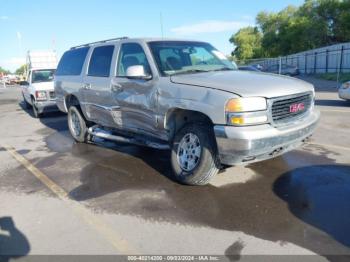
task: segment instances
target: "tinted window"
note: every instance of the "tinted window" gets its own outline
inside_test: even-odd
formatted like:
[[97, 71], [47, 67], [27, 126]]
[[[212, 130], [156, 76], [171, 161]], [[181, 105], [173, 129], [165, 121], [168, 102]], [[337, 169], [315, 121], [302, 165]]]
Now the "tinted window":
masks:
[[55, 70], [53, 69], [51, 70], [37, 70], [33, 71], [32, 78], [32, 83], [45, 82], [49, 82], [53, 81], [53, 77]]
[[65, 52], [60, 61], [57, 68], [56, 75], [80, 75], [82, 70], [83, 65], [88, 51], [90, 49], [87, 47], [85, 48], [81, 48], [70, 50], [66, 52]]
[[96, 47], [93, 52], [91, 57], [88, 71], [88, 75], [91, 76], [104, 77], [108, 77], [110, 74], [110, 69], [114, 48], [114, 46], [102, 46], [100, 47]]
[[142, 65], [146, 74], [150, 76], [151, 72], [149, 64], [147, 60], [146, 55], [143, 49], [139, 44], [135, 43], [127, 43], [122, 45], [119, 56], [118, 63], [118, 76], [126, 76], [126, 71], [128, 67], [136, 65]]

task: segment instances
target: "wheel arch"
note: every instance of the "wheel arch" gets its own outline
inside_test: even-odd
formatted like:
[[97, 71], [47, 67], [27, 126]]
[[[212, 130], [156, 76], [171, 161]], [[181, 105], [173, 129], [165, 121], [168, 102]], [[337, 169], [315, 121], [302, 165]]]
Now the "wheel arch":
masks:
[[79, 99], [76, 95], [72, 94], [67, 94], [64, 98], [64, 106], [67, 113], [68, 113], [69, 107], [74, 106], [75, 106], [79, 109], [82, 114], [82, 115], [86, 122], [87, 120], [87, 125], [91, 125], [92, 122], [90, 122], [88, 117], [87, 116], [85, 112], [85, 108], [83, 108]]
[[212, 120], [209, 116], [202, 112], [198, 111], [185, 109], [175, 107], [177, 108], [172, 108], [167, 111], [164, 122], [164, 128], [169, 131], [168, 132], [169, 140], [172, 141], [176, 133], [185, 125], [189, 123], [199, 123], [208, 125], [212, 130], [214, 125], [214, 124]]
[[78, 98], [73, 94], [67, 94], [64, 98], [64, 105], [67, 112], [70, 106], [79, 106], [80, 108], [80, 102]]

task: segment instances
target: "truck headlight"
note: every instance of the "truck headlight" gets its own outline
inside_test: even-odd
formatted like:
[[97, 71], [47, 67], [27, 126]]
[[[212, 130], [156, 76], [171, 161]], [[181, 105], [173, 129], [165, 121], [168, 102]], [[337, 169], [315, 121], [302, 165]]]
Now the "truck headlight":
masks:
[[259, 111], [266, 110], [267, 108], [267, 103], [265, 98], [261, 97], [249, 97], [247, 98], [238, 98], [230, 99], [226, 104], [225, 111], [228, 112], [246, 112]]
[[229, 100], [226, 104], [225, 110], [227, 118], [227, 122], [229, 125], [242, 126], [261, 124], [268, 123], [267, 110], [267, 103], [265, 98], [261, 97], [250, 97], [248, 98], [237, 98]]
[[46, 91], [37, 91], [35, 92], [36, 98], [36, 100], [47, 100], [47, 98]]

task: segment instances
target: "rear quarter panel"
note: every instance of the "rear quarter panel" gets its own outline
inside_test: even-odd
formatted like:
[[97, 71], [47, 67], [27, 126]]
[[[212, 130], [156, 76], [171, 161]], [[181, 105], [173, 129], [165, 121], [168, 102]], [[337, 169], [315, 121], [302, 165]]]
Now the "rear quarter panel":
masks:
[[83, 86], [82, 79], [83, 81], [82, 76], [55, 76], [54, 87], [57, 99], [57, 105], [60, 110], [67, 113], [68, 108], [66, 106], [65, 100], [68, 95], [75, 95], [81, 103], [83, 100], [82, 92], [81, 91], [81, 87]]

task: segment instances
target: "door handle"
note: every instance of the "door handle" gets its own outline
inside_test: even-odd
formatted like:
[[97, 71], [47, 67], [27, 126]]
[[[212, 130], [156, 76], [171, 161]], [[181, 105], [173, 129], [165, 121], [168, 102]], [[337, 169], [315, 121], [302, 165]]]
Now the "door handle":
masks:
[[122, 91], [123, 89], [121, 85], [119, 84], [113, 83], [115, 84], [111, 84], [111, 87], [112, 91]]
[[91, 89], [91, 84], [89, 83], [85, 83], [87, 84], [84, 84], [83, 88], [86, 89]]

